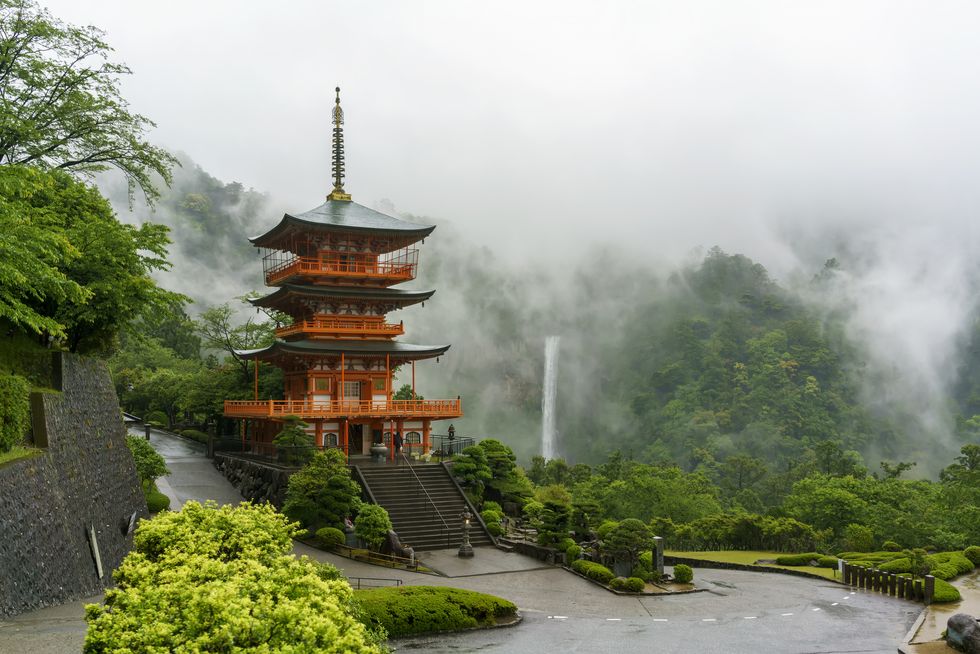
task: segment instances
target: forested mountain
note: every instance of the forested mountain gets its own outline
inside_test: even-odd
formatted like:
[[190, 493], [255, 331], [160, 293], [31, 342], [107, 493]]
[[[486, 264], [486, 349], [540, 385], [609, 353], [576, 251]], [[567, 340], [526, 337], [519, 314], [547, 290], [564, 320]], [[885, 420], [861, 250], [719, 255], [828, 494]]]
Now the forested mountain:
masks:
[[[489, 244], [470, 243], [453, 223], [442, 223], [422, 247], [420, 277], [411, 286], [438, 289], [431, 302], [402, 312], [409, 341], [454, 345], [443, 361], [422, 363], [417, 370], [419, 392], [429, 397], [463, 396], [466, 417], [455, 424], [462, 434], [504, 439], [524, 461], [539, 451], [544, 337], [561, 335], [558, 388], [560, 451], [569, 461], [595, 463], [614, 451], [647, 463], [674, 462], [687, 469], [738, 455], [757, 457], [773, 470], [785, 471], [802, 463], [831, 474], [853, 465], [877, 469], [878, 461], [918, 461], [917, 475], [935, 474], [978, 429], [969, 419], [980, 406], [980, 379], [970, 361], [980, 357], [980, 332], [966, 352], [958, 386], [950, 391], [950, 423], [960, 425], [956, 434], [925, 434], [866, 400], [869, 389], [861, 346], [847, 338], [846, 316], [817, 302], [845, 262], [830, 261], [824, 269], [805, 273], [805, 281], [790, 288], [775, 281], [761, 263], [716, 249], [667, 275], [600, 245], [573, 261], [508, 264], [496, 257]], [[166, 285], [197, 300], [187, 311], [193, 316], [261, 286], [261, 260], [246, 238], [273, 226], [284, 211], [261, 193], [217, 180], [186, 158], [151, 218], [172, 228], [174, 270], [162, 274]], [[406, 220], [432, 223], [427, 217], [405, 215]]]

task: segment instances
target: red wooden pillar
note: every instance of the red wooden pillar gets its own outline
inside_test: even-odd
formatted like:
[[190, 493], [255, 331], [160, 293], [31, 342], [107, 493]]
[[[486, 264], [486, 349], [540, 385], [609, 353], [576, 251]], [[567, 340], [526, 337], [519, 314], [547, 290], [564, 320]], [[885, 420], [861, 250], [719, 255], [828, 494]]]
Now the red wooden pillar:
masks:
[[345, 456], [349, 456], [348, 431], [348, 422], [346, 418], [343, 421], [343, 449]]
[[318, 448], [322, 448], [324, 444], [323, 437], [322, 420], [315, 420], [315, 443]]
[[430, 443], [431, 421], [425, 418], [423, 421], [422, 446], [422, 453], [423, 455], [429, 452], [430, 448]]

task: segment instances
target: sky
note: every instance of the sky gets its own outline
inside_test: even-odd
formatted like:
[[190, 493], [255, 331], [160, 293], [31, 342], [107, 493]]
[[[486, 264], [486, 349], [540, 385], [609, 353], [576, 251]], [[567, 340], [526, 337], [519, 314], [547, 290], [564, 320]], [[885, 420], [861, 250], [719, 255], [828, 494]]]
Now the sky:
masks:
[[755, 256], [779, 274], [811, 256], [821, 262], [841, 237], [855, 228], [873, 233], [929, 224], [970, 232], [980, 190], [977, 184], [980, 44], [975, 38], [980, 6], [967, 2], [492, 2], [321, 2], [49, 0], [45, 5], [65, 21], [99, 26], [133, 73], [121, 85], [133, 108], [159, 124], [150, 138], [168, 148], [185, 152], [216, 177], [269, 192], [284, 212], [313, 208], [329, 190], [329, 115], [337, 85], [346, 114], [347, 190], [368, 207], [387, 199], [399, 211], [454, 222], [513, 259], [580, 256], [596, 241], [622, 245], [626, 256], [669, 262], [714, 245]]
[[347, 189], [359, 203], [449, 224], [511, 264], [544, 263], [560, 274], [587, 256], [621, 257], [668, 269], [713, 246], [754, 257], [783, 282], [810, 278], [830, 256], [845, 262], [835, 293], [815, 300], [848, 312], [850, 335], [869, 352], [868, 377], [888, 383], [867, 392], [914, 417], [925, 434], [951, 431], [946, 395], [977, 308], [980, 188], [980, 3], [947, 1], [826, 1], [521, 2], [405, 1], [343, 2], [48, 0], [49, 10], [67, 22], [98, 25], [132, 72], [120, 85], [132, 108], [157, 122], [152, 141], [187, 154], [213, 176], [270, 193], [271, 227], [283, 213], [313, 209], [330, 190], [330, 114], [337, 85], [346, 115]]

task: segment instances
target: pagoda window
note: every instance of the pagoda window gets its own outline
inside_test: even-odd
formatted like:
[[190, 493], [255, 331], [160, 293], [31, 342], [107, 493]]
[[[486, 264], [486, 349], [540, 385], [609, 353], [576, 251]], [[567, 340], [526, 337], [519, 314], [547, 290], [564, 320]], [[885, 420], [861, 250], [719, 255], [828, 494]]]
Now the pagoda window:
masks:
[[317, 377], [315, 380], [315, 389], [318, 391], [323, 391], [330, 392], [330, 379], [323, 377]]
[[328, 447], [338, 447], [339, 443], [338, 434], [332, 432], [324, 434], [324, 445]]
[[352, 399], [360, 399], [361, 395], [361, 382], [357, 381], [344, 381], [344, 397]]
[[416, 431], [409, 431], [405, 436], [404, 442], [409, 445], [414, 444], [421, 444], [421, 434]]

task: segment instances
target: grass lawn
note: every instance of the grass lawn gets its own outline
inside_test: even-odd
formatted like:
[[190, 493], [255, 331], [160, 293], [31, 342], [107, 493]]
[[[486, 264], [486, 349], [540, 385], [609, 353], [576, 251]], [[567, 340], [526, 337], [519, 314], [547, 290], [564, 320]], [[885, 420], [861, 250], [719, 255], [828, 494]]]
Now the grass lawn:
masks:
[[14, 445], [8, 452], [0, 453], [0, 465], [19, 459], [37, 455], [43, 451], [39, 449], [31, 447], [26, 447], [19, 445]]
[[[664, 555], [718, 562], [736, 563], [746, 565], [756, 565], [756, 561], [762, 559], [774, 560], [779, 556], [786, 555], [786, 553], [759, 551], [693, 551], [689, 552], [675, 551], [666, 551]], [[807, 566], [781, 566], [773, 563], [757, 566], [782, 569], [803, 571], [825, 577], [831, 580], [835, 579], [836, 569]]]

